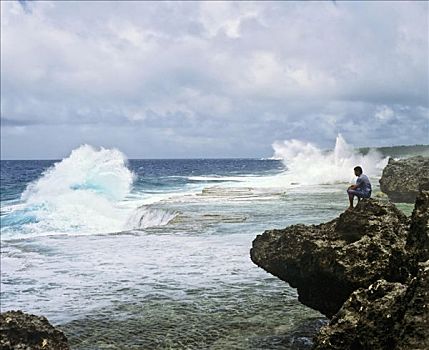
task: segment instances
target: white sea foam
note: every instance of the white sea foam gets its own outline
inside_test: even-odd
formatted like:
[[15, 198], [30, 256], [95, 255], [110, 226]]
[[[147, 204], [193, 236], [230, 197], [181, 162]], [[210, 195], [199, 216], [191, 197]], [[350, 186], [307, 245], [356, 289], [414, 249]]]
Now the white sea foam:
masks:
[[133, 211], [133, 212], [128, 219], [125, 228], [128, 229], [143, 229], [151, 227], [162, 226], [166, 225], [174, 219], [178, 214], [177, 212], [173, 211], [156, 208], [153, 208], [149, 206], [141, 206]]
[[313, 144], [294, 139], [281, 142], [275, 142], [273, 145], [274, 153], [273, 157], [283, 159], [287, 169], [284, 175], [286, 176], [285, 180], [290, 183], [298, 183], [306, 185], [323, 184], [330, 184], [354, 181], [353, 168], [358, 165], [362, 167], [365, 174], [371, 177], [379, 177], [383, 168], [387, 163], [387, 158], [383, 158], [379, 152], [372, 150], [366, 155], [361, 154], [345, 141], [341, 134], [337, 136], [334, 149], [329, 151], [324, 151]]
[[122, 210], [117, 204], [130, 193], [133, 181], [133, 174], [126, 166], [126, 158], [121, 152], [115, 149], [97, 149], [88, 145], [84, 145], [71, 152], [70, 156], [55, 164], [42, 174], [40, 178], [27, 186], [21, 197], [23, 203], [19, 211], [14, 213], [19, 221], [19, 216], [28, 216], [33, 218], [31, 222], [27, 223], [20, 228], [20, 232], [25, 236], [53, 234], [60, 233], [79, 233], [86, 234], [91, 233], [112, 232], [121, 230], [128, 215], [128, 210]]
[[[339, 134], [336, 139], [335, 145], [332, 150], [324, 150], [313, 144], [294, 139], [289, 140], [273, 142], [274, 155], [269, 159], [282, 160], [287, 170], [275, 175], [261, 176], [247, 175], [231, 177], [191, 177], [195, 180], [215, 180], [224, 182], [220, 186], [225, 188], [238, 187], [250, 188], [252, 192], [258, 191], [262, 193], [270, 189], [298, 188], [303, 186], [324, 185], [343, 183], [355, 183], [353, 168], [358, 165], [362, 167], [365, 174], [374, 180], [380, 177], [382, 170], [386, 165], [388, 160], [375, 150], [371, 150], [365, 155], [360, 153]], [[227, 196], [231, 197], [232, 193]]]
[[29, 185], [22, 195], [22, 199], [29, 201], [37, 201], [46, 197], [52, 197], [70, 191], [87, 191], [98, 194], [110, 200], [119, 200], [125, 197], [129, 192], [131, 188], [133, 180], [133, 174], [126, 166], [126, 158], [121, 152], [115, 149], [106, 149], [102, 148], [98, 149], [88, 145], [83, 145], [71, 152], [70, 156], [55, 164], [44, 173], [42, 177], [35, 182]]
[[[309, 188], [314, 191], [313, 185], [329, 185], [343, 183], [354, 183], [356, 178], [352, 169], [358, 165], [362, 167], [364, 171], [373, 181], [380, 177], [382, 171], [388, 160], [375, 150], [371, 150], [365, 155], [360, 153], [339, 134], [336, 139], [335, 147], [331, 150], [323, 150], [313, 144], [294, 139], [274, 142], [272, 146], [274, 150], [272, 159], [283, 160], [286, 170], [276, 175], [260, 176], [251, 176], [227, 177], [219, 178], [226, 181], [220, 185], [225, 188], [238, 187], [248, 188], [254, 193], [263, 193], [272, 189], [285, 189], [297, 191], [305, 191]], [[228, 192], [228, 197], [234, 194]], [[227, 195], [227, 190], [223, 192]]]

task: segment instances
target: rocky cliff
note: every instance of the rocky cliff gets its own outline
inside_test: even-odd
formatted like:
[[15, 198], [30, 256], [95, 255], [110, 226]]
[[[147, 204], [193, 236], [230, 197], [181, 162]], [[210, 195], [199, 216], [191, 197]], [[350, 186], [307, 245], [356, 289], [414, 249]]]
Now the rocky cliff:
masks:
[[400, 160], [389, 159], [388, 164], [384, 169], [380, 181], [380, 188], [382, 192], [386, 193], [391, 200], [395, 202], [413, 203], [420, 189], [429, 190], [429, 157], [418, 156]]
[[24, 313], [20, 311], [9, 311], [0, 314], [0, 349], [5, 350], [25, 350], [29, 349], [34, 350], [69, 350], [67, 339], [63, 333], [51, 325], [46, 318]]
[[[391, 203], [385, 203], [372, 199], [361, 201], [356, 208], [345, 212], [330, 222], [318, 225], [294, 225], [282, 230], [269, 230], [255, 238], [251, 252], [251, 258], [256, 264], [297, 288], [300, 301], [332, 318], [328, 326], [323, 328], [315, 339], [314, 349], [408, 349], [427, 349], [429, 336], [428, 262], [421, 262], [428, 258], [428, 222], [429, 192], [422, 192], [417, 199], [412, 217], [408, 218]], [[409, 344], [416, 344], [421, 347], [413, 347]]]

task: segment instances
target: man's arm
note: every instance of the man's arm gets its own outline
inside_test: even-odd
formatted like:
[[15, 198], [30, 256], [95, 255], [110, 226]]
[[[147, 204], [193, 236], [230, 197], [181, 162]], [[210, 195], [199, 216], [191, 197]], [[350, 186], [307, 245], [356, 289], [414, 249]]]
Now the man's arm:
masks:
[[362, 186], [364, 183], [361, 177], [358, 177], [356, 181], [356, 185], [351, 186], [354, 187], [351, 189], [357, 189], [361, 187], [362, 187]]

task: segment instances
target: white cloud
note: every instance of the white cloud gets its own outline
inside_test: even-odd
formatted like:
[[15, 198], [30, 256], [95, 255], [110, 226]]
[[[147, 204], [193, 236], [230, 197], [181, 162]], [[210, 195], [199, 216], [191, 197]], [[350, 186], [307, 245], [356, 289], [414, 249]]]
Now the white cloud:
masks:
[[[393, 2], [308, 2], [28, 2], [25, 9], [17, 2], [1, 2], [2, 88], [2, 116], [4, 129], [20, 126], [23, 136], [36, 137], [28, 131], [36, 125], [71, 127], [70, 144], [93, 141], [110, 143], [108, 137], [92, 137], [78, 131], [83, 125], [98, 125], [91, 131], [106, 135], [112, 126], [125, 129], [131, 126], [146, 134], [156, 132], [159, 138], [141, 141], [173, 157], [172, 148], [165, 148], [166, 138], [189, 152], [189, 144], [203, 144], [199, 151], [213, 154], [214, 150], [224, 152], [218, 156], [258, 156], [269, 150], [273, 139], [302, 138], [324, 145], [330, 145], [338, 131], [353, 143], [380, 144], [427, 142], [428, 74], [428, 4]], [[16, 140], [5, 131], [2, 153], [13, 158]], [[253, 142], [241, 142], [241, 147], [219, 148], [212, 139], [227, 146], [250, 137]], [[132, 149], [132, 139], [124, 137], [116, 147]], [[34, 151], [28, 146], [29, 157]]]
[[376, 110], [375, 117], [377, 119], [383, 122], [385, 122], [389, 121], [393, 118], [395, 114], [393, 110], [387, 106], [383, 105], [385, 106], [378, 106]]
[[228, 38], [239, 38], [241, 35], [240, 27], [243, 21], [247, 19], [251, 19], [257, 17], [257, 11], [255, 7], [252, 3], [242, 4], [226, 1], [218, 1], [214, 2], [201, 2], [199, 5], [199, 19], [211, 38], [221, 33], [225, 34]]

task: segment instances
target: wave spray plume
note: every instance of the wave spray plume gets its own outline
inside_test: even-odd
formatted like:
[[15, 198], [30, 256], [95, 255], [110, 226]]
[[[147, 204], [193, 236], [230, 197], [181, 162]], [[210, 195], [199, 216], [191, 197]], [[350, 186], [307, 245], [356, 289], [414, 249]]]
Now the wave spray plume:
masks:
[[307, 185], [322, 184], [330, 184], [348, 182], [354, 182], [353, 168], [358, 165], [362, 166], [364, 173], [372, 177], [379, 177], [383, 168], [387, 163], [387, 159], [382, 157], [379, 152], [372, 150], [365, 155], [361, 154], [345, 141], [340, 133], [336, 139], [334, 150], [324, 151], [312, 144], [293, 139], [281, 142], [277, 141], [272, 146], [274, 150], [274, 157], [282, 159], [288, 170], [286, 174], [288, 181]]
[[24, 214], [34, 217], [33, 222], [27, 224], [25, 230], [30, 234], [44, 234], [77, 232], [88, 233], [111, 232], [121, 230], [128, 214], [116, 205], [129, 194], [133, 181], [133, 174], [126, 166], [126, 158], [121, 152], [115, 149], [97, 149], [88, 145], [83, 145], [71, 152], [70, 156], [55, 164], [43, 173], [41, 178], [28, 185], [21, 198], [24, 202]]

